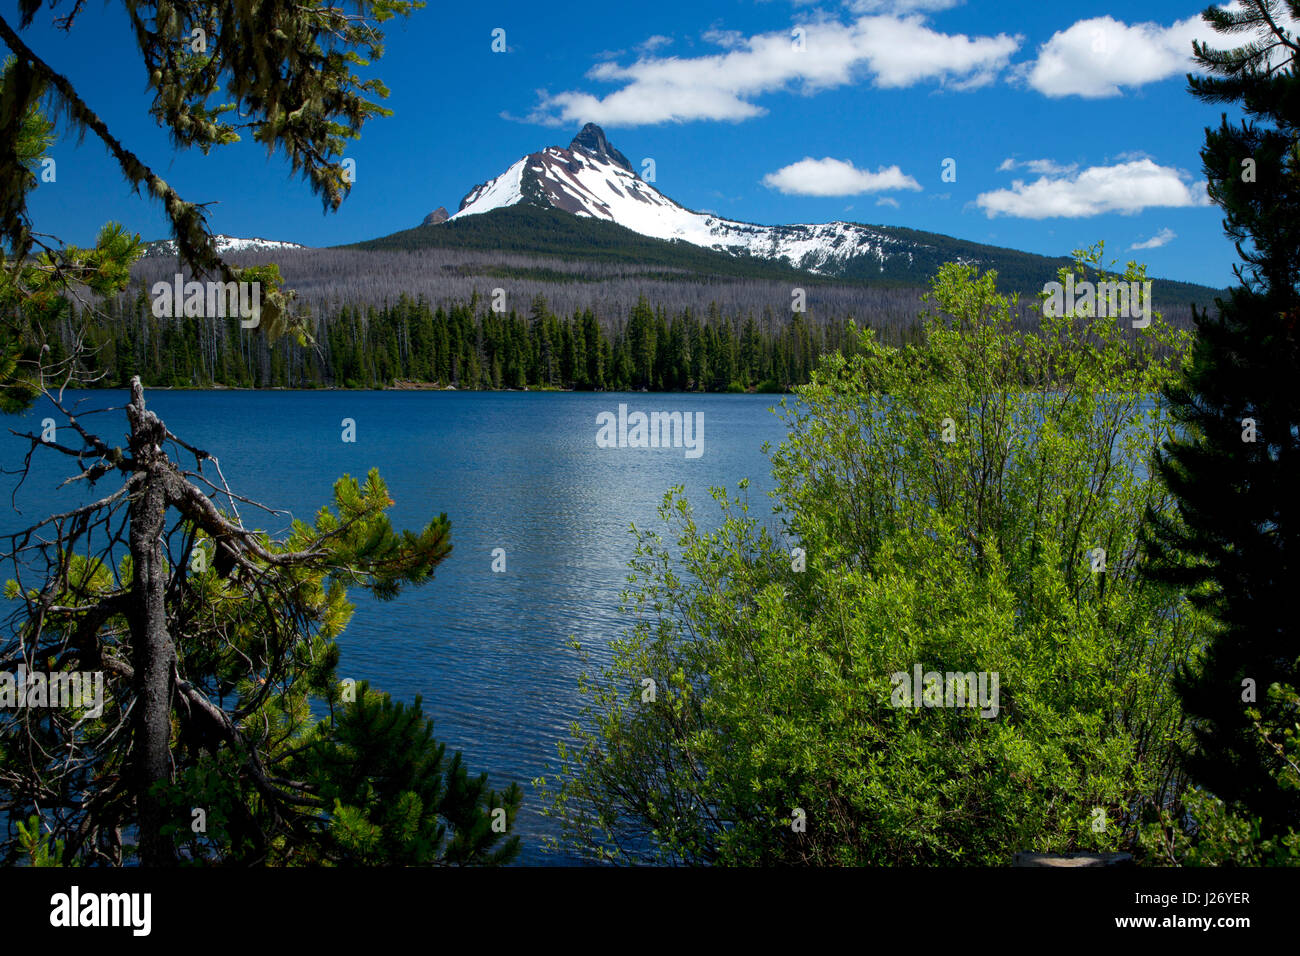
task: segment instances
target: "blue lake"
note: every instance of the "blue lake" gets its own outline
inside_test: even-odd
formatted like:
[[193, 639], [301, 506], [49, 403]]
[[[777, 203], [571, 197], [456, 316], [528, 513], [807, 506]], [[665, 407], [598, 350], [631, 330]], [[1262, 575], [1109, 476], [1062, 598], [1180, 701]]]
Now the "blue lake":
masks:
[[[761, 444], [779, 442], [785, 433], [771, 409], [780, 396], [585, 393], [152, 391], [146, 399], [175, 435], [217, 457], [233, 491], [310, 522], [341, 474], [363, 475], [378, 466], [396, 503], [391, 513], [395, 527], [417, 528], [442, 511], [451, 520], [453, 551], [430, 583], [384, 603], [354, 591], [357, 609], [343, 637], [340, 676], [364, 680], [404, 701], [419, 694], [440, 738], [464, 753], [471, 772], [487, 771], [494, 787], [517, 781], [526, 793], [518, 824], [524, 865], [574, 862], [540, 847], [555, 826], [543, 816], [531, 780], [555, 768], [556, 745], [580, 710], [578, 657], [567, 644], [572, 635], [597, 653], [626, 626], [617, 609], [634, 543], [628, 527], [657, 525], [656, 509], [669, 486], [683, 484], [703, 524], [712, 525], [716, 510], [707, 488], [751, 478], [750, 502], [766, 513], [771, 478]], [[703, 455], [689, 459], [682, 448], [599, 448], [596, 441], [598, 413], [617, 413], [620, 402], [631, 410], [703, 413]], [[88, 499], [86, 490], [55, 488], [76, 469], [71, 459], [49, 452], [34, 456], [31, 473], [10, 504], [16, 476], [1, 477], [0, 530], [11, 531]], [[121, 411], [82, 418], [85, 425], [111, 445], [126, 443], [126, 419]], [[8, 473], [20, 467], [29, 443], [6, 432], [0, 442], [0, 465]], [[125, 392], [69, 393], [82, 411], [125, 403]], [[245, 522], [273, 532], [287, 528], [290, 519], [240, 506]], [[38, 406], [23, 416], [4, 420], [8, 429], [39, 432], [49, 409]], [[492, 573], [492, 551], [506, 550], [506, 573]], [[342, 441], [343, 419], [355, 420], [355, 443]], [[118, 487], [102, 482], [97, 498]]]

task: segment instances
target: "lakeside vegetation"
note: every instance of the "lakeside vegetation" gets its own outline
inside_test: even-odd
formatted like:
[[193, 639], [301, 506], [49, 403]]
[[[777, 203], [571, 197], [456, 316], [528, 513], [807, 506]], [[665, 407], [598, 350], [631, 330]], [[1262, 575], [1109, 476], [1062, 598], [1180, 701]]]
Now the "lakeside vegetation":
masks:
[[[1300, 648], [1291, 601], [1300, 583], [1294, 489], [1300, 485], [1300, 83], [1295, 66], [1268, 65], [1277, 0], [1249, 0], [1204, 15], [1221, 33], [1263, 37], [1236, 50], [1194, 49], [1211, 76], [1192, 83], [1204, 100], [1248, 104], [1253, 120], [1208, 131], [1203, 156], [1210, 190], [1244, 259], [1239, 286], [1188, 329], [1157, 314], [1146, 329], [1085, 313], [1036, 317], [1031, 329], [992, 273], [954, 262], [936, 268], [928, 313], [914, 324], [864, 328], [718, 308], [697, 312], [638, 299], [627, 313], [557, 315], [537, 296], [527, 314], [495, 312], [478, 297], [451, 307], [405, 296], [380, 306], [336, 305], [309, 343], [269, 265], [243, 272], [219, 260], [200, 214], [106, 133], [104, 124], [0, 21], [15, 56], [0, 90], [0, 181], [11, 184], [2, 213], [0, 408], [13, 414], [47, 401], [59, 419], [16, 438], [26, 456], [55, 456], [95, 499], [68, 512], [37, 517], [7, 540], [0, 672], [99, 673], [110, 688], [102, 708], [77, 700], [0, 709], [0, 861], [34, 865], [499, 865], [518, 854], [519, 786], [493, 791], [438, 741], [422, 709], [339, 677], [339, 639], [352, 611], [349, 588], [389, 601], [429, 581], [452, 549], [446, 514], [401, 532], [389, 523], [394, 502], [378, 472], [338, 479], [328, 504], [277, 537], [252, 523], [271, 510], [231, 489], [214, 458], [171, 432], [145, 402], [145, 385], [365, 386], [403, 381], [461, 382], [461, 387], [798, 389], [782, 415], [788, 436], [769, 454], [776, 486], [771, 512], [749, 503], [746, 486], [712, 491], [721, 524], [706, 532], [679, 488], [664, 496], [659, 528], [638, 528], [625, 605], [627, 632], [576, 684], [589, 705], [539, 788], [566, 841], [599, 861], [704, 865], [1005, 864], [1016, 851], [1128, 850], [1146, 865], [1300, 864]], [[139, 30], [161, 119], [184, 144], [217, 147], [234, 134], [204, 103], [221, 91], [262, 104], [240, 118], [287, 152], [329, 207], [343, 199], [342, 151], [384, 91], [320, 52], [326, 34], [376, 59], [381, 31], [331, 10], [294, 7], [292, 29], [218, 46], [209, 62], [164, 56], [173, 33]], [[255, 334], [194, 318], [152, 323], [145, 293], [127, 293], [142, 243], [110, 223], [92, 248], [36, 252], [26, 202], [55, 129], [42, 110], [48, 93], [76, 131], [93, 131], [113, 149], [130, 181], [163, 203], [186, 265], [230, 278], [268, 276], [270, 307]], [[60, 396], [73, 386], [129, 385], [131, 402], [90, 426]], [[979, 676], [980, 707], [932, 684], [928, 673]], [[1098, 248], [1068, 267], [1082, 278], [1106, 278]], [[403, 0], [359, 3], [370, 14], [408, 13]], [[225, 10], [230, 37], [249, 35], [244, 12]], [[200, 2], [178, 13], [186, 26], [214, 13]], [[97, 305], [76, 310], [68, 298], [88, 288]], [[909, 672], [927, 687], [899, 696]]]
[[[592, 390], [682, 392], [783, 392], [808, 383], [821, 358], [831, 354], [854, 355], [859, 347], [858, 329], [870, 326], [880, 342], [906, 346], [922, 336], [921, 301], [905, 294], [911, 321], [846, 318], [838, 321], [798, 312], [776, 315], [770, 304], [758, 312], [727, 313], [714, 301], [699, 311], [689, 306], [677, 310], [640, 296], [625, 315], [583, 310], [567, 317], [556, 314], [543, 295], [535, 295], [526, 313], [493, 310], [491, 298], [472, 293], [467, 302], [435, 306], [402, 293], [391, 306], [339, 305], [324, 319], [305, 318], [310, 343], [284, 337], [274, 341], [239, 327], [239, 318], [154, 317], [142, 288], [133, 297], [117, 296], [97, 308], [77, 311], [63, 303], [42, 322], [28, 324], [22, 335], [28, 361], [44, 353], [57, 363], [76, 351], [75, 374], [90, 386], [122, 388], [137, 374], [148, 388], [377, 388], [427, 386], [479, 389]], [[1033, 298], [1007, 302], [1016, 329], [1035, 329], [1041, 309]]]
[[[539, 781], [566, 844], [611, 862], [754, 865], [997, 865], [1021, 852], [1119, 851], [1188, 785], [1175, 757], [1189, 730], [1172, 691], [1171, 661], [1191, 658], [1207, 638], [1206, 622], [1139, 574], [1138, 529], [1147, 510], [1166, 514], [1176, 502], [1150, 475], [1150, 454], [1172, 421], [1167, 406], [1144, 400], [1174, 379], [1189, 338], [1158, 319], [1130, 343], [1114, 322], [1049, 319], [1033, 334], [1015, 330], [1011, 305], [989, 275], [955, 264], [942, 267], [934, 283], [931, 314], [919, 343], [890, 347], [865, 330], [853, 355], [830, 355], [780, 414], [789, 435], [770, 455], [776, 485], [771, 512], [739, 489], [715, 489], [717, 514], [706, 521], [677, 488], [664, 497], [661, 527], [639, 528], [626, 609], [632, 623], [607, 667], [590, 669], [581, 682], [588, 703], [555, 777]], [[890, 678], [922, 671], [993, 675], [994, 714], [935, 701], [900, 707]], [[1095, 278], [1096, 258], [1076, 265], [1080, 278]]]
[[[401, 295], [392, 306], [342, 306], [319, 330], [317, 347], [283, 339], [267, 349], [259, 338], [239, 331], [238, 320], [136, 318], [149, 312], [142, 295], [125, 313], [109, 302], [101, 315], [87, 315], [75, 325], [86, 346], [77, 363], [83, 378], [119, 388], [137, 374], [146, 385], [172, 387], [383, 388], [398, 383], [425, 383], [467, 389], [504, 388], [685, 391], [775, 391], [806, 382], [820, 355], [852, 345], [847, 326], [822, 325], [794, 315], [780, 331], [763, 331], [754, 316], [724, 316], [715, 304], [699, 317], [689, 310], [672, 315], [641, 298], [618, 329], [609, 331], [590, 309], [569, 317], [558, 317], [539, 295], [526, 314], [494, 312], [480, 297], [445, 309]], [[45, 340], [29, 339], [31, 353], [50, 343], [56, 360], [64, 356], [64, 338], [50, 335]]]

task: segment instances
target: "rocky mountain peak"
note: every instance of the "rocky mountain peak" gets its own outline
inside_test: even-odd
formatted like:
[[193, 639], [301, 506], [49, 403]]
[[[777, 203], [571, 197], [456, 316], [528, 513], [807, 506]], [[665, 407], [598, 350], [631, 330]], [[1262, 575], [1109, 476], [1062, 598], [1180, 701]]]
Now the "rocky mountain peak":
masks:
[[573, 139], [568, 147], [570, 151], [581, 150], [594, 157], [618, 166], [630, 172], [634, 172], [633, 167], [624, 155], [610, 144], [602, 128], [594, 123], [587, 123]]
[[449, 218], [449, 214], [445, 207], [440, 206], [435, 210], [431, 212], [423, 219], [421, 224], [426, 226], [439, 224], [445, 221]]

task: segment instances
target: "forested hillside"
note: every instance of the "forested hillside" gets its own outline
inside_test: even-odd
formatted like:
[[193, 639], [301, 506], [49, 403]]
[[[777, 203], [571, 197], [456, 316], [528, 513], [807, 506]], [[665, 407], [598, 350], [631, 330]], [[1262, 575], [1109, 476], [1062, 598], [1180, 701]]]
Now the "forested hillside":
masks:
[[[945, 262], [972, 264], [982, 271], [997, 270], [999, 291], [1033, 294], [1073, 261], [1067, 257], [1049, 257], [902, 227], [870, 226], [874, 230], [902, 244], [909, 253], [878, 259], [873, 256], [857, 257], [835, 278], [815, 277], [778, 260], [713, 251], [681, 241], [671, 242], [642, 236], [618, 224], [589, 218], [582, 218], [554, 209], [518, 205], [435, 225], [424, 225], [358, 244], [350, 248], [372, 251], [439, 249], [476, 250], [531, 254], [585, 262], [621, 263], [654, 270], [670, 269], [695, 275], [772, 279], [822, 286], [842, 283], [913, 289], [924, 287]], [[1199, 306], [1211, 305], [1217, 289], [1159, 278], [1155, 283], [1155, 299], [1166, 307], [1194, 302]]]
[[[552, 255], [431, 247], [406, 250], [319, 249], [231, 254], [229, 260], [239, 266], [276, 262], [288, 287], [296, 290], [299, 303], [316, 315], [332, 315], [340, 305], [379, 306], [395, 304], [401, 295], [448, 307], [504, 290], [506, 311], [527, 312], [536, 296], [541, 294], [558, 314], [569, 315], [591, 309], [608, 330], [622, 325], [641, 296], [674, 313], [690, 308], [700, 313], [715, 302], [722, 313], [787, 316], [792, 312], [794, 290], [803, 289], [808, 314], [820, 321], [841, 321], [849, 317], [867, 317], [879, 325], [912, 324], [917, 318], [921, 288], [846, 282], [796, 273], [773, 276], [697, 273], [680, 266], [652, 261], [597, 261]], [[136, 264], [132, 277], [147, 290], [158, 280], [170, 281], [178, 270], [175, 257], [149, 257]]]
[[[527, 300], [518, 291], [504, 297], [513, 307], [495, 312], [492, 291], [473, 287], [463, 301], [442, 303], [400, 292], [376, 305], [334, 301], [329, 287], [307, 287], [299, 304], [312, 342], [304, 346], [287, 337], [269, 345], [264, 337], [239, 327], [239, 319], [154, 317], [145, 287], [107, 301], [101, 310], [69, 313], [47, 339], [57, 358], [70, 350], [73, 338], [83, 325], [89, 350], [83, 364], [102, 386], [123, 387], [134, 374], [153, 387], [383, 387], [424, 384], [464, 389], [537, 388], [687, 390], [777, 390], [807, 383], [820, 355], [839, 350], [851, 355], [857, 339], [849, 333], [850, 323], [875, 329], [880, 340], [895, 345], [915, 340], [924, 306], [915, 290], [876, 291], [878, 306], [847, 296], [845, 287], [829, 287], [821, 304], [810, 294], [808, 312], [778, 311], [788, 288], [750, 281], [729, 287], [725, 306], [713, 300], [702, 311], [671, 297], [667, 303], [639, 295], [625, 311], [616, 307], [557, 309], [543, 292], [572, 287], [518, 278], [505, 285], [535, 291]], [[1021, 302], [1016, 326], [1025, 330], [1037, 329], [1036, 301]], [[646, 284], [626, 277], [605, 283], [627, 295]], [[382, 284], [382, 270], [370, 276]]]
[[150, 387], [386, 387], [402, 383], [423, 383], [462, 388], [535, 388], [704, 390], [779, 389], [806, 382], [819, 354], [845, 346], [847, 324], [815, 323], [797, 315], [779, 326], [770, 316], [763, 326], [752, 316], [725, 315], [713, 304], [702, 317], [689, 310], [674, 313], [641, 300], [613, 333], [590, 309], [565, 317], [558, 316], [539, 295], [525, 312], [494, 313], [482, 297], [445, 308], [403, 295], [386, 306], [344, 306], [311, 324], [316, 343], [306, 348], [285, 338], [268, 350], [262, 338], [240, 330], [238, 319], [154, 318], [142, 293], [133, 302], [110, 304], [105, 315], [84, 315], [91, 350], [86, 371], [103, 373], [101, 385], [121, 387], [138, 373]]
[[[313, 249], [231, 253], [230, 262], [243, 267], [275, 260], [314, 344], [303, 346], [287, 338], [269, 345], [265, 337], [240, 330], [237, 320], [154, 317], [148, 292], [158, 280], [170, 282], [178, 270], [174, 257], [151, 255], [135, 264], [131, 287], [99, 308], [59, 323], [49, 342], [58, 354], [69, 350], [80, 321], [97, 352], [91, 361], [106, 385], [120, 385], [139, 373], [146, 385], [182, 387], [385, 387], [401, 382], [470, 388], [725, 389], [782, 388], [805, 383], [820, 354], [843, 347], [848, 322], [876, 329], [881, 341], [896, 344], [913, 339], [925, 308], [919, 288], [899, 284], [824, 279], [764, 263], [767, 276], [746, 274], [745, 261], [637, 236], [648, 247], [644, 260], [611, 249], [607, 260], [459, 248]], [[1176, 327], [1191, 327], [1191, 310], [1156, 279], [1155, 304]], [[1017, 310], [1020, 328], [1035, 329], [1041, 320], [1036, 296], [1024, 295]], [[733, 269], [730, 274], [706, 274], [691, 270], [704, 261]], [[560, 223], [608, 226], [566, 217]]]

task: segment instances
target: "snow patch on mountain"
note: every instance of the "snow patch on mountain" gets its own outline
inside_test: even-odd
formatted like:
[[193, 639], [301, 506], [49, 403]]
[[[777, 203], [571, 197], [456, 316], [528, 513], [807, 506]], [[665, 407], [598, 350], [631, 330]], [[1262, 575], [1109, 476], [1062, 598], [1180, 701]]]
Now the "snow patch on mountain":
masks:
[[589, 123], [566, 149], [552, 147], [523, 157], [497, 178], [474, 188], [462, 201], [451, 221], [519, 203], [553, 207], [576, 215], [612, 221], [642, 235], [665, 240], [678, 240], [717, 251], [785, 261], [796, 268], [827, 275], [839, 274], [849, 261], [868, 256], [877, 259], [882, 270], [887, 257], [910, 256], [915, 244], [863, 225], [845, 222], [768, 226], [729, 220], [684, 208], [638, 177], [622, 154], [609, 145], [601, 128]]
[[521, 187], [523, 173], [532, 156], [527, 156], [513, 164], [505, 173], [495, 179], [476, 187], [462, 200], [458, 212], [450, 217], [449, 221], [468, 213], [482, 212], [519, 203], [523, 198]]
[[[299, 244], [285, 241], [264, 239], [259, 237], [249, 238], [234, 237], [225, 235], [214, 236], [218, 256], [233, 252], [280, 250], [287, 249], [304, 249], [309, 247]], [[175, 240], [160, 240], [147, 244], [145, 255], [152, 256], [173, 256], [177, 254], [177, 245]]]

